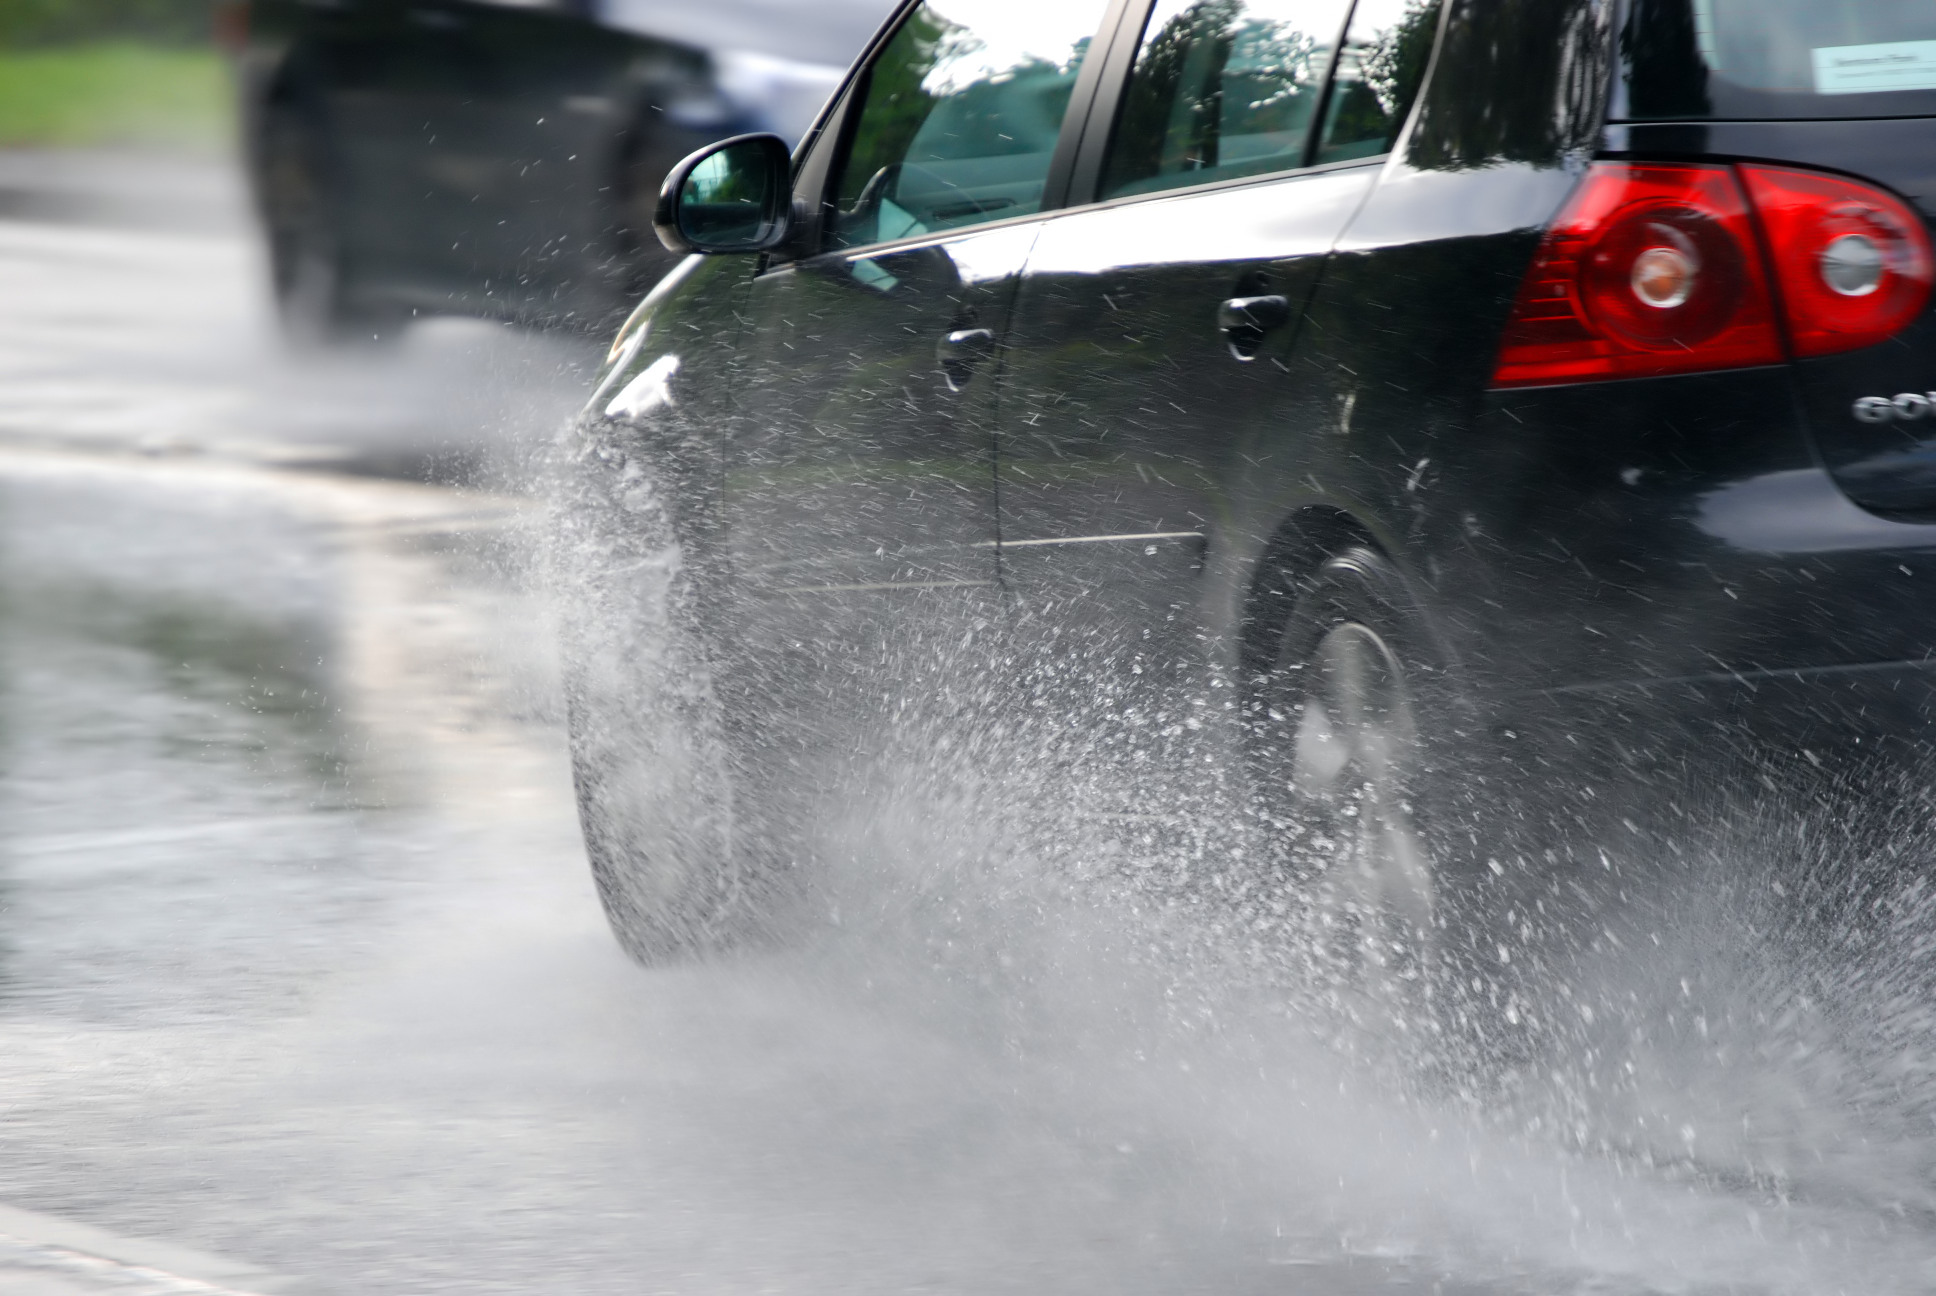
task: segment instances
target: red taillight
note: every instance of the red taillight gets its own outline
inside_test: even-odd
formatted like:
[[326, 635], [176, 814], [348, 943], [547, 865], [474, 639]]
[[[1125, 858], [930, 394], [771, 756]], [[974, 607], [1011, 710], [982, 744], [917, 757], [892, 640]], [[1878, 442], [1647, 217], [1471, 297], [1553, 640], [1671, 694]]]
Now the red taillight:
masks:
[[1597, 163], [1545, 235], [1507, 327], [1493, 385], [1500, 387], [1546, 385], [1779, 363], [1784, 356], [1745, 198], [1727, 167]]
[[[1546, 385], [1754, 366], [1860, 348], [1891, 337], [1925, 309], [1935, 274], [1926, 225], [1906, 204], [1879, 189], [1844, 178], [1783, 168], [1597, 163], [1545, 235], [1508, 322], [1493, 386]], [[1766, 260], [1753, 223], [1758, 218], [1766, 241]], [[1780, 297], [1770, 290], [1769, 265]]]
[[1767, 237], [1770, 258], [1781, 290], [1790, 340], [1797, 356], [1816, 356], [1856, 349], [1888, 339], [1919, 315], [1928, 301], [1932, 282], [1932, 261], [1927, 227], [1911, 208], [1888, 193], [1841, 177], [1745, 164], [1739, 169]]

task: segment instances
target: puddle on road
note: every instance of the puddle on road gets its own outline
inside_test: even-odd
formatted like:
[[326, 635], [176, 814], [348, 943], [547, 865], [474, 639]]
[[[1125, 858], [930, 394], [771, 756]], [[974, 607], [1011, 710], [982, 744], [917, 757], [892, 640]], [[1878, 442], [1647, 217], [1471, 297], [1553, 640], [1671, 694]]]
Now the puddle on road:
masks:
[[[495, 573], [473, 569], [459, 577], [447, 556], [412, 561], [416, 528], [461, 529], [481, 505], [432, 491], [353, 485], [328, 489], [265, 474], [190, 471], [28, 455], [10, 457], [0, 478], [0, 1021], [109, 1023], [145, 1029], [293, 1011], [319, 974], [355, 961], [399, 904], [434, 875], [436, 774], [425, 769], [421, 710], [460, 702], [461, 684], [422, 688], [425, 673], [478, 676], [464, 646], [424, 624], [441, 617], [468, 633], [455, 587], [487, 588]], [[415, 642], [398, 651], [396, 616], [412, 618]], [[475, 717], [443, 715], [459, 728]]]
[[13, 580], [0, 601], [0, 732], [5, 734], [0, 804], [7, 836], [1, 844], [0, 1013], [11, 1010], [147, 1023], [181, 1012], [236, 1012], [260, 995], [279, 1001], [293, 992], [297, 971], [278, 950], [292, 915], [337, 909], [344, 924], [373, 902], [356, 841], [358, 798], [339, 714], [321, 670], [327, 629], [319, 623], [251, 621], [247, 609], [145, 594], [76, 575], [40, 571], [37, 580]]
[[[505, 573], [518, 507], [502, 500], [386, 483], [308, 479], [212, 465], [12, 453], [0, 457], [0, 1198], [130, 1232], [278, 1259], [290, 1273], [332, 1269], [327, 1239], [305, 1227], [306, 1202], [330, 1187], [296, 1189], [282, 1178], [287, 1158], [326, 1156], [335, 1119], [291, 1099], [315, 1059], [309, 1017], [334, 980], [362, 978], [409, 948], [431, 909], [444, 921], [467, 903], [529, 914], [495, 879], [520, 864], [585, 903], [557, 737], [549, 726], [546, 636]], [[382, 1199], [391, 1166], [351, 1171], [339, 1218], [353, 1231], [370, 1227], [359, 1201]]]

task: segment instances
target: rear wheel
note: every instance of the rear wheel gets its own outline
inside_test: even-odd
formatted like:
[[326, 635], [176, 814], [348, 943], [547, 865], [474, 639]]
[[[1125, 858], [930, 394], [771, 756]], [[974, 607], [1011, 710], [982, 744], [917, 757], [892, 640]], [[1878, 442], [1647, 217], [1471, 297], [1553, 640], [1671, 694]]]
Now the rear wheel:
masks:
[[1427, 974], [1434, 953], [1437, 888], [1414, 809], [1418, 735], [1406, 672], [1391, 644], [1375, 628], [1350, 620], [1328, 629], [1303, 664], [1302, 701], [1293, 748], [1292, 784], [1300, 799], [1322, 824], [1330, 864], [1317, 892], [1326, 926], [1350, 936], [1351, 957], [1363, 963], [1366, 976], [1387, 980]]
[[271, 105], [264, 124], [261, 170], [261, 199], [274, 297], [285, 336], [298, 347], [392, 340], [408, 321], [402, 309], [384, 310], [358, 301], [342, 232], [340, 194], [335, 183], [327, 134], [317, 114], [290, 103]]
[[1432, 842], [1431, 740], [1425, 729], [1444, 709], [1443, 672], [1389, 562], [1369, 548], [1352, 548], [1327, 559], [1314, 573], [1290, 581], [1288, 611], [1262, 648], [1252, 694], [1251, 765], [1262, 809], [1273, 830], [1283, 874], [1296, 890], [1293, 909], [1303, 917], [1301, 943], [1318, 976], [1339, 993], [1352, 1014], [1405, 1032], [1438, 1030], [1433, 1000], [1447, 969], [1452, 901], [1444, 855]]

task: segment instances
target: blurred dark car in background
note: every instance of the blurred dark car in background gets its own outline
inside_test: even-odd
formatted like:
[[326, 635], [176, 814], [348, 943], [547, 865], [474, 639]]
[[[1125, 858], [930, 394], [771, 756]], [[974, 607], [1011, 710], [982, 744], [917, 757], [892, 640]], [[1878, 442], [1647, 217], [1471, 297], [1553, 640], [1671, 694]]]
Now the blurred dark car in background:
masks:
[[593, 329], [608, 327], [671, 262], [651, 232], [651, 209], [666, 170], [697, 146], [749, 129], [798, 138], [889, 7], [885, 0], [726, 0], [701, 6], [656, 0], [255, 0], [225, 13], [223, 25], [239, 56], [244, 152], [269, 244], [275, 293], [293, 333], [312, 338], [383, 336], [413, 316], [456, 313]]

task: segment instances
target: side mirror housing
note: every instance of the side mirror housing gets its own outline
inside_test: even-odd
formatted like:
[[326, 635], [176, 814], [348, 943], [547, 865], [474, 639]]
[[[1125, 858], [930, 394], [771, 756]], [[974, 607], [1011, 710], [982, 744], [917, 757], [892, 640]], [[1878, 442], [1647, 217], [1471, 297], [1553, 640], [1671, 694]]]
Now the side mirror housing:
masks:
[[791, 154], [784, 140], [773, 134], [749, 134], [714, 143], [690, 155], [672, 170], [662, 188], [654, 218], [655, 232], [666, 247], [676, 253], [728, 254], [766, 251], [786, 241], [793, 223]]

